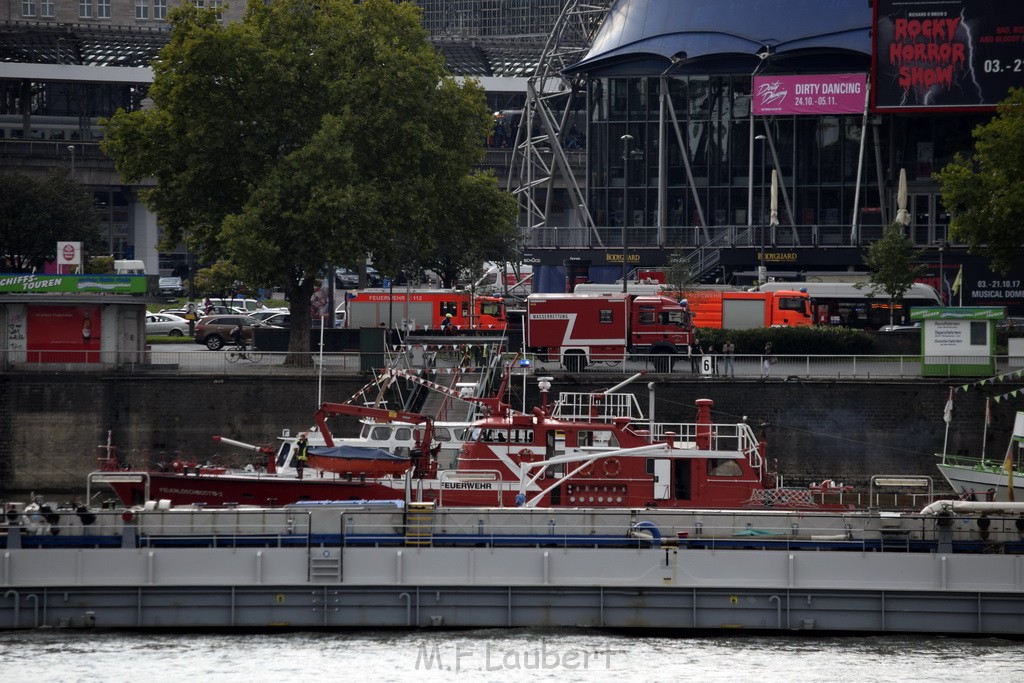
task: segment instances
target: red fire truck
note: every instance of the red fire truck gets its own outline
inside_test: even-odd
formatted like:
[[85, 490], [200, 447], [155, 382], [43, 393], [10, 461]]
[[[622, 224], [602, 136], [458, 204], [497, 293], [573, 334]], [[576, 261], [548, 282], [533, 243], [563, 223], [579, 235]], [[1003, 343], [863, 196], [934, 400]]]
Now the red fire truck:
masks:
[[685, 354], [691, 341], [691, 329], [686, 312], [675, 300], [660, 296], [638, 296], [619, 293], [599, 295], [563, 294], [535, 294], [528, 297], [524, 332], [526, 349], [546, 361], [558, 361], [570, 371], [577, 372], [594, 363], [617, 363], [629, 356], [643, 356], [651, 359], [658, 372], [670, 372], [675, 355]]
[[399, 290], [370, 289], [346, 294], [346, 326], [351, 329], [384, 326], [414, 330], [437, 329], [447, 314], [452, 314], [451, 323], [462, 329], [501, 330], [507, 328], [507, 317], [503, 299], [499, 297], [483, 296], [473, 296], [471, 292], [458, 290]]

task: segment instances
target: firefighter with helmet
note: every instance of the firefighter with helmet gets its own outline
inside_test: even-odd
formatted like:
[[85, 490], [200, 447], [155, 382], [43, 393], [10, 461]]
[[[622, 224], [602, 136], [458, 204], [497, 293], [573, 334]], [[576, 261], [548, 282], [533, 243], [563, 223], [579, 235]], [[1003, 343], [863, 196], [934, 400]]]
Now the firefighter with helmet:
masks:
[[445, 315], [441, 322], [440, 327], [443, 333], [449, 335], [455, 334], [457, 328], [456, 327], [453, 321], [453, 314], [449, 312], [445, 314]]

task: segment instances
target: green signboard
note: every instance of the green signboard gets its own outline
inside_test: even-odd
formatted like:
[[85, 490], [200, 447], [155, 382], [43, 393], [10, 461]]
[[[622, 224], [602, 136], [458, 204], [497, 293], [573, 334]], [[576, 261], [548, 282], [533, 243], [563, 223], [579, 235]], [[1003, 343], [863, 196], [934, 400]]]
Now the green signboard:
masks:
[[1006, 317], [1005, 308], [1001, 307], [945, 307], [941, 308], [914, 308], [910, 314], [911, 319], [920, 320], [1001, 320]]
[[128, 294], [145, 294], [147, 290], [147, 280], [145, 275], [40, 275], [3, 274], [0, 277], [0, 293], [105, 293]]

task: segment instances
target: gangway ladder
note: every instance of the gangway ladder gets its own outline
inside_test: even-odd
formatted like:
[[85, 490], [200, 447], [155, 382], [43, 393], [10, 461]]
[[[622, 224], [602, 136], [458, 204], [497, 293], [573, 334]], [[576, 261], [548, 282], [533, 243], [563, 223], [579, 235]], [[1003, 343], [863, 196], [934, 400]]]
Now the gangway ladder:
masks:
[[318, 546], [309, 548], [309, 579], [312, 584], [336, 584], [342, 582], [342, 547], [337, 547]]
[[426, 547], [432, 545], [432, 535], [434, 519], [435, 506], [433, 502], [410, 502], [407, 507], [405, 545], [413, 547]]

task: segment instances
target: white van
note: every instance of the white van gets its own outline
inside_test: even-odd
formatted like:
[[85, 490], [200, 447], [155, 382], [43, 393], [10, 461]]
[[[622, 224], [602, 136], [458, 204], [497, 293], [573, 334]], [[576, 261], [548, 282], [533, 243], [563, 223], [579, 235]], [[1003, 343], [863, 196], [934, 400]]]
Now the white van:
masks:
[[145, 265], [143, 261], [138, 259], [128, 259], [126, 260], [114, 260], [114, 268], [115, 274], [122, 275], [146, 275]]
[[209, 300], [216, 306], [222, 306], [234, 308], [248, 313], [252, 313], [261, 310], [274, 309], [276, 310], [287, 311], [288, 307], [275, 306], [269, 305], [284, 303], [267, 300], [262, 302], [262, 309], [258, 300], [238, 297], [233, 299], [213, 298]]

